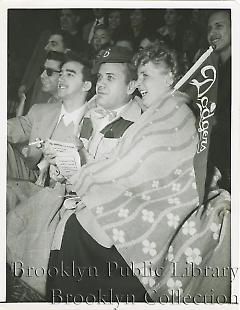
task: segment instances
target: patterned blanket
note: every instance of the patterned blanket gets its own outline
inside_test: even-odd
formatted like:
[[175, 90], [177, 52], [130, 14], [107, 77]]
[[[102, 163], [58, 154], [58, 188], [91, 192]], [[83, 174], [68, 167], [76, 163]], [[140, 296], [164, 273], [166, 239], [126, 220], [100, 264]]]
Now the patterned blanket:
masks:
[[[230, 266], [229, 238], [230, 234], [230, 226], [229, 211], [225, 212], [223, 217], [218, 215], [229, 205], [228, 197], [223, 194], [215, 193], [216, 197], [206, 206], [198, 207], [198, 197], [193, 166], [193, 158], [196, 150], [197, 138], [195, 127], [195, 119], [186, 105], [187, 98], [183, 94], [176, 93], [174, 97], [168, 94], [163, 99], [153, 103], [151, 107], [145, 112], [139, 122], [133, 125], [125, 134], [115, 156], [111, 160], [99, 162], [82, 168], [81, 172], [73, 178], [76, 191], [84, 203], [91, 212], [88, 222], [82, 219], [81, 211], [77, 211], [78, 219], [87, 231], [96, 238], [100, 235], [95, 232], [92, 223], [94, 217], [130, 266], [134, 265], [136, 273], [151, 297], [155, 300], [164, 295], [170, 297], [176, 295], [179, 290], [183, 294], [189, 294], [193, 297], [199, 293], [210, 293], [212, 287], [225, 294], [229, 293], [230, 272], [226, 278], [218, 277], [204, 276], [205, 268], [213, 269]], [[198, 277], [190, 276], [184, 276], [185, 268], [190, 269], [197, 266], [201, 272]], [[173, 273], [177, 267], [178, 277]], [[225, 255], [218, 255], [222, 250]]]
[[[63, 187], [54, 189], [44, 189], [29, 199], [26, 206], [11, 212], [8, 217], [8, 263], [21, 259], [26, 266], [40, 266], [46, 269], [50, 247], [59, 248], [66, 220], [74, 211], [79, 221], [92, 237], [105, 247], [108, 240], [115, 246], [142, 283], [153, 300], [163, 297], [168, 301], [181, 295], [181, 299], [188, 293], [192, 299], [197, 294], [211, 293], [212, 287], [220, 294], [229, 295], [230, 281], [230, 273], [226, 277], [214, 276], [214, 270], [230, 267], [230, 240], [230, 217], [228, 209], [229, 204], [228, 197], [224, 193], [216, 192], [215, 198], [206, 206], [198, 206], [198, 197], [193, 166], [193, 160], [198, 139], [195, 127], [195, 119], [186, 104], [187, 97], [179, 92], [172, 96], [169, 92], [161, 100], [154, 102], [141, 118], [126, 131], [113, 157], [83, 166], [78, 174], [72, 178], [74, 188], [82, 201], [75, 210], [66, 210], [62, 204]], [[43, 295], [44, 294], [46, 277], [30, 278], [23, 274], [21, 278]], [[192, 269], [199, 272], [199, 276], [195, 276], [191, 273]], [[16, 245], [21, 241], [21, 250]], [[30, 216], [28, 210], [33, 210]], [[209, 271], [205, 276], [205, 269]]]

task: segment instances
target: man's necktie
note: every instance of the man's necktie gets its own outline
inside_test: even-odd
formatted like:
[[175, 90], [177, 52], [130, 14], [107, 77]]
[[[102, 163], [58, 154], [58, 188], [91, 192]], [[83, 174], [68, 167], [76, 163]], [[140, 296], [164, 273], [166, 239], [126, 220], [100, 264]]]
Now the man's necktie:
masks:
[[110, 122], [115, 118], [117, 117], [117, 113], [116, 111], [112, 111], [101, 108], [96, 108], [95, 110], [94, 108], [95, 115], [96, 113], [96, 118], [99, 119], [108, 118], [108, 119]]

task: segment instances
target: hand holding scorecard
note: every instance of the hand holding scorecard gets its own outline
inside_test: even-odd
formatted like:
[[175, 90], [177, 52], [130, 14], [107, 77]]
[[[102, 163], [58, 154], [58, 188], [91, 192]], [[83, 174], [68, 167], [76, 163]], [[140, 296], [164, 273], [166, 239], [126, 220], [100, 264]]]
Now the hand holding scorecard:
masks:
[[49, 144], [54, 151], [56, 155], [55, 160], [56, 158], [56, 164], [59, 170], [61, 175], [68, 179], [69, 178], [73, 175], [79, 170], [81, 166], [80, 162], [80, 158], [77, 147], [76, 147], [74, 143], [66, 143], [58, 141], [52, 140], [48, 140]]

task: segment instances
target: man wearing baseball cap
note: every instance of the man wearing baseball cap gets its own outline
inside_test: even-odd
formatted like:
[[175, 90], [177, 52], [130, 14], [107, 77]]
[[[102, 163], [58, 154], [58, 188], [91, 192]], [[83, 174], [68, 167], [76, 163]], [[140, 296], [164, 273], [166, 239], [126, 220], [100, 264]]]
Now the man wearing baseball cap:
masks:
[[142, 112], [141, 108], [133, 97], [135, 89], [135, 81], [137, 77], [136, 70], [130, 62], [133, 55], [127, 48], [114, 46], [102, 51], [97, 59], [93, 71], [97, 73], [96, 94], [95, 101], [96, 107], [89, 110], [85, 116], [80, 136], [88, 153], [83, 150], [86, 162], [96, 159], [108, 158], [118, 143], [119, 138], [124, 134], [125, 130], [135, 122], [140, 116]]
[[[103, 51], [99, 57], [94, 69], [98, 72], [98, 77], [96, 87], [96, 106], [88, 111], [84, 120], [80, 136], [83, 142], [87, 156], [86, 161], [94, 159], [108, 158], [127, 128], [133, 124], [142, 114], [141, 108], [133, 98], [133, 93], [135, 89], [134, 79], [136, 78], [136, 72], [130, 63], [132, 54], [127, 49], [120, 47], [112, 47]], [[145, 291], [141, 284], [134, 275], [129, 277], [122, 277], [117, 270], [113, 275], [109, 276], [106, 269], [107, 263], [114, 262], [123, 268], [127, 268], [127, 264], [118, 252], [114, 247], [109, 248], [101, 245], [88, 234], [84, 227], [78, 221], [75, 214], [69, 215], [67, 221], [65, 217], [64, 223], [59, 222], [59, 227], [65, 226], [61, 233], [55, 234], [53, 243], [55, 245], [51, 252], [49, 262], [49, 267], [59, 268], [59, 262], [63, 262], [67, 269], [74, 262], [81, 266], [95, 265], [98, 271], [98, 276], [94, 278], [87, 276], [82, 279], [74, 277], [62, 277], [58, 275], [47, 278], [47, 299], [52, 301], [56, 296], [56, 292], [60, 292], [61, 296], [61, 301], [65, 301], [68, 293], [75, 297], [78, 293], [85, 297], [91, 292], [92, 296], [97, 296], [99, 289], [105, 295], [106, 301], [116, 301], [116, 294], [121, 294], [124, 296], [122, 301], [126, 301], [127, 295], [133, 293], [138, 301], [142, 301]], [[115, 295], [112, 299], [109, 295], [109, 289], [112, 289]], [[63, 240], [60, 242], [54, 242], [57, 240]], [[71, 242], [66, 242], [66, 240], [71, 240]]]

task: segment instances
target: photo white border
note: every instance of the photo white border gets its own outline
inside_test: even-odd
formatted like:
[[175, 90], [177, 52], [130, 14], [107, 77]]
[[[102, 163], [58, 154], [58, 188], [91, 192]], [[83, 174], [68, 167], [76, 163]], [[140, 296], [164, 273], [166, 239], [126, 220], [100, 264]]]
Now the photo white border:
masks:
[[[197, 8], [201, 9], [227, 8], [231, 8], [232, 14], [232, 100], [232, 179], [232, 188], [231, 233], [232, 267], [236, 267], [240, 268], [240, 263], [239, 259], [240, 255], [240, 227], [239, 223], [240, 217], [240, 192], [239, 188], [240, 180], [239, 176], [240, 142], [240, 106], [239, 102], [240, 94], [240, 43], [239, 36], [240, 6], [239, 1], [153, 1], [138, 1], [130, 0], [115, 1], [111, 0], [99, 1], [81, 0], [79, 1], [71, 0], [0, 0], [0, 41], [1, 39], [0, 60], [1, 67], [0, 74], [0, 97], [1, 101], [0, 108], [0, 124], [1, 128], [0, 133], [0, 174], [1, 178], [0, 183], [1, 187], [0, 204], [0, 225], [1, 229], [0, 240], [0, 245], [1, 249], [0, 254], [0, 301], [5, 300], [6, 294], [5, 280], [6, 274], [5, 266], [6, 258], [6, 190], [6, 138], [7, 100], [7, 9], [24, 9], [30, 8], [34, 9], [61, 8], [112, 8], [116, 7], [125, 8], [161, 9], [168, 8]], [[0, 309], [33, 309], [55, 309], [56, 306], [62, 309], [76, 309], [77, 305], [65, 305], [67, 304], [53, 305], [50, 303], [0, 303]], [[132, 309], [132, 307], [139, 309], [145, 309], [161, 307], [171, 307], [172, 305], [163, 306], [158, 304], [148, 306], [144, 303], [140, 305], [136, 303], [135, 306], [122, 304], [118, 309]], [[232, 285], [232, 295], [237, 295], [240, 300], [240, 278], [238, 273], [236, 278]], [[240, 305], [202, 305], [206, 309], [221, 309], [230, 308], [237, 309]], [[113, 309], [118, 306], [117, 305], [93, 305], [90, 309]], [[178, 309], [193, 308], [195, 309], [196, 305], [177, 305]], [[81, 304], [81, 309], [89, 309], [89, 305]]]

